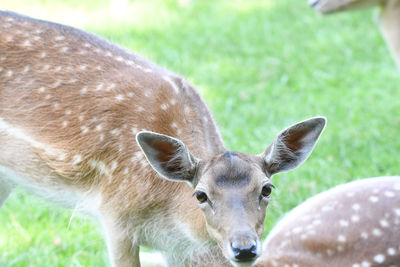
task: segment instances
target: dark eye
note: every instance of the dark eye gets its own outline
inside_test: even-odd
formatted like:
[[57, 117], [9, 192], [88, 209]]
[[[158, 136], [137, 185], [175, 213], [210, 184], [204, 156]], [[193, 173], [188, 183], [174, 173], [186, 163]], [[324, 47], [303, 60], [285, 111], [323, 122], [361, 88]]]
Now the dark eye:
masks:
[[261, 195], [266, 198], [269, 197], [272, 191], [272, 188], [274, 188], [274, 186], [270, 184], [267, 184], [263, 186], [262, 190]]
[[195, 194], [196, 197], [199, 202], [202, 203], [206, 202], [208, 199], [207, 195], [204, 192], [200, 191], [196, 191]]

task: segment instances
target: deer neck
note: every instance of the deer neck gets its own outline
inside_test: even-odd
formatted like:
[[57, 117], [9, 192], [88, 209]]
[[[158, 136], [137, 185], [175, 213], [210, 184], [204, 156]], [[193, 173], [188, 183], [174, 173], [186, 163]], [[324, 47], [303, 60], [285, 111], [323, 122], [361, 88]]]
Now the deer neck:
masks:
[[381, 12], [380, 17], [380, 24], [383, 35], [385, 39], [388, 44], [390, 51], [394, 57], [398, 66], [400, 67], [400, 0], [388, 0], [383, 3]]

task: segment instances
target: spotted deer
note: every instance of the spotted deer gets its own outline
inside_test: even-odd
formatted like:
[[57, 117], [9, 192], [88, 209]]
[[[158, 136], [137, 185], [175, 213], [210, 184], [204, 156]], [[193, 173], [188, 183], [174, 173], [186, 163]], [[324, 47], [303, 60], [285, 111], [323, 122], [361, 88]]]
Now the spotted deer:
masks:
[[379, 177], [361, 180], [341, 185], [317, 195], [311, 198], [291, 211], [272, 229], [264, 243], [263, 253], [255, 267], [284, 267], [288, 266], [307, 267], [373, 267], [391, 267], [400, 266], [400, 177]]
[[298, 167], [310, 155], [326, 123], [324, 117], [315, 117], [298, 123], [280, 132], [271, 144], [261, 154], [251, 155], [226, 150], [216, 125], [207, 107], [196, 91], [186, 80], [94, 35], [66, 26], [34, 19], [9, 12], [0, 12], [0, 144], [0, 203], [4, 202], [14, 187], [21, 186], [53, 202], [94, 215], [103, 227], [112, 266], [139, 266], [139, 246], [144, 245], [162, 252], [169, 267], [189, 266], [194, 254], [203, 255], [220, 247], [226, 260], [236, 266], [251, 266], [261, 253], [260, 242], [266, 210], [272, 188], [271, 175]]
[[400, 0], [310, 0], [309, 3], [315, 10], [324, 14], [353, 10], [371, 7], [379, 7], [380, 11], [379, 22], [382, 33], [395, 60], [398, 66], [400, 66]]

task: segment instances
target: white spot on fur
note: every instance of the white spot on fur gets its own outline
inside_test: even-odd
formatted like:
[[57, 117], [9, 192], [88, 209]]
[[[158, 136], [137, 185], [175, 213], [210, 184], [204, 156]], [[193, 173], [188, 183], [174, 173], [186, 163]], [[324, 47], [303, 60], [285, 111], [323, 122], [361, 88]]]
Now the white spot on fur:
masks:
[[300, 233], [302, 231], [302, 227], [299, 226], [295, 228], [291, 231], [295, 234], [297, 234]]
[[121, 94], [119, 94], [115, 97], [117, 101], [123, 101], [125, 97]]
[[137, 111], [140, 112], [144, 111], [145, 109], [144, 108], [140, 106], [140, 107], [137, 108]]
[[82, 133], [84, 134], [88, 132], [89, 130], [89, 128], [85, 126], [81, 126], [80, 128]]
[[176, 99], [174, 98], [173, 97], [170, 101], [171, 105], [175, 105], [176, 103]]
[[400, 216], [400, 209], [395, 209], [393, 210], [396, 216]]
[[71, 115], [72, 113], [71, 109], [66, 109], [65, 114], [67, 115]]
[[120, 132], [120, 130], [116, 128], [116, 129], [111, 130], [110, 133], [110, 134], [114, 135], [118, 135]]
[[384, 194], [386, 197], [391, 198], [395, 196], [394, 192], [390, 191], [385, 191]]
[[111, 166], [110, 168], [112, 172], [118, 167], [118, 165], [117, 161], [112, 161]]
[[352, 209], [356, 211], [360, 210], [360, 205], [357, 203], [356, 203], [352, 205]]
[[30, 70], [30, 65], [26, 65], [24, 68], [23, 72], [26, 73]]
[[69, 49], [68, 47], [62, 47], [61, 50], [62, 53], [66, 53]]
[[115, 59], [120, 62], [124, 61], [124, 59], [120, 56], [116, 57]]
[[385, 256], [383, 254], [379, 254], [375, 256], [373, 257], [375, 258], [373, 258], [375, 262], [379, 263], [383, 263], [385, 260]]
[[67, 121], [63, 121], [62, 123], [62, 127], [65, 128], [68, 124], [68, 122]]
[[338, 235], [338, 236], [337, 240], [342, 243], [345, 243], [346, 241], [346, 237], [343, 235]]
[[27, 47], [31, 46], [31, 42], [29, 40], [25, 40], [23, 44], [23, 46]]
[[60, 35], [61, 36], [57, 36], [55, 39], [56, 41], [60, 41], [65, 39], [65, 37]]
[[47, 53], [46, 52], [42, 52], [40, 56], [42, 58], [46, 57]]
[[397, 253], [396, 252], [395, 248], [388, 248], [387, 251], [387, 255], [392, 256], [393, 256]]
[[115, 83], [111, 83], [106, 89], [106, 91], [109, 91], [117, 86], [116, 85]]
[[371, 265], [368, 261], [364, 261], [361, 263], [361, 267], [370, 267]]
[[73, 164], [75, 165], [79, 164], [82, 160], [82, 156], [78, 154], [76, 155], [74, 155], [72, 161]]
[[364, 240], [368, 239], [368, 235], [369, 237], [368, 233], [364, 232], [363, 233], [362, 231], [361, 236]]
[[370, 196], [369, 199], [370, 202], [375, 203], [379, 201], [379, 198], [375, 196]]
[[325, 205], [327, 206], [325, 206], [320, 210], [323, 212], [327, 212], [332, 210], [334, 208], [331, 206]]
[[381, 220], [380, 221], [380, 225], [384, 228], [390, 227], [389, 226], [389, 225], [388, 221], [387, 221], [383, 219]]
[[42, 93], [45, 92], [45, 87], [40, 87], [39, 89], [38, 87], [38, 92]]
[[95, 129], [97, 130], [95, 131], [101, 131], [103, 127], [102, 126], [100, 123], [99, 125], [97, 125]]
[[357, 215], [352, 215], [351, 217], [351, 221], [354, 222], [359, 222], [360, 221], [360, 217]]
[[339, 223], [341, 227], [348, 227], [349, 225], [348, 221], [344, 220], [340, 220]]
[[6, 73], [7, 77], [11, 77], [13, 75], [13, 71], [11, 70], [7, 71], [7, 75]]
[[81, 90], [81, 92], [80, 90], [81, 94], [85, 94], [86, 93], [88, 88], [86, 87], [88, 86], [84, 86]]
[[166, 110], [168, 107], [168, 105], [166, 104], [162, 104], [161, 107], [162, 110]]
[[104, 163], [105, 162], [99, 161], [98, 161], [91, 159], [90, 161], [89, 159], [89, 164], [91, 167], [91, 168], [95, 169], [101, 174], [103, 174], [109, 176], [110, 174], [108, 169]]
[[96, 91], [98, 91], [102, 89], [104, 85], [103, 83], [99, 83], [96, 88]]
[[373, 235], [378, 237], [382, 235], [382, 231], [379, 229], [378, 228], [374, 228], [372, 231], [372, 233]]
[[87, 65], [82, 65], [78, 68], [81, 70], [86, 70], [87, 69]]

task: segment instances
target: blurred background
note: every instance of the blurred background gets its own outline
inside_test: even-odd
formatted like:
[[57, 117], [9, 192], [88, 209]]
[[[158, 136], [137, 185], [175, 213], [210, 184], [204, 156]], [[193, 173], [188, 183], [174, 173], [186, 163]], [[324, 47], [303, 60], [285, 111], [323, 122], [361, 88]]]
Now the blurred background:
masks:
[[[328, 125], [313, 153], [307, 162], [295, 171], [274, 176], [273, 181], [276, 187], [271, 204], [268, 208], [265, 235], [285, 213], [309, 197], [338, 184], [366, 177], [400, 174], [399, 154], [400, 148], [400, 74], [377, 27], [377, 10], [368, 10], [324, 16], [318, 14], [308, 7], [307, 0], [220, 0], [216, 1], [190, 0], [1, 0], [0, 9], [13, 11], [35, 17], [74, 26], [99, 35], [185, 77], [196, 86], [208, 104], [219, 126], [227, 148], [248, 153], [261, 153], [280, 130], [296, 122], [319, 114], [328, 118]], [[108, 256], [99, 225], [89, 218], [49, 204], [21, 190], [16, 190], [0, 211], [0, 266], [108, 266]]]

